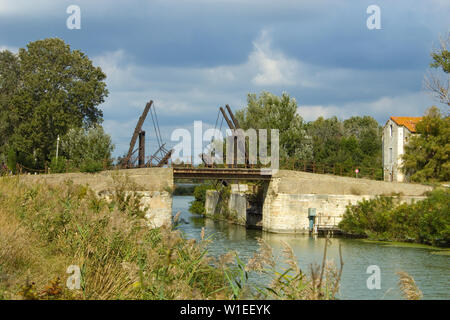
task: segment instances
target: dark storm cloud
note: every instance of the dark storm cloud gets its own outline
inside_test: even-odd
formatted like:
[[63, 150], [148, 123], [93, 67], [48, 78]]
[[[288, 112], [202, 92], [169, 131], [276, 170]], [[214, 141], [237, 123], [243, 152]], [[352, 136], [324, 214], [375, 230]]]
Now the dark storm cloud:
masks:
[[[433, 101], [422, 91], [422, 80], [430, 59], [429, 52], [438, 41], [439, 35], [449, 31], [450, 4], [443, 0], [418, 1], [356, 0], [346, 1], [324, 0], [320, 1], [218, 0], [172, 1], [168, 0], [140, 1], [75, 0], [67, 1], [35, 0], [0, 0], [0, 48], [16, 49], [25, 46], [28, 42], [48, 37], [60, 37], [75, 48], [87, 53], [106, 72], [110, 95], [101, 107], [104, 111], [106, 129], [111, 133], [117, 146], [117, 154], [123, 153], [140, 112], [149, 99], [155, 100], [164, 137], [168, 139], [172, 130], [177, 127], [192, 126], [193, 120], [202, 120], [213, 126], [218, 106], [228, 103], [236, 109], [245, 105], [246, 93], [266, 90], [279, 94], [285, 90], [296, 98], [300, 105], [299, 113], [309, 120], [321, 115], [347, 117], [353, 115], [371, 115], [383, 123], [394, 111], [400, 115], [420, 115]], [[66, 8], [73, 3], [81, 7], [82, 30], [68, 30], [65, 25], [67, 17]], [[366, 7], [375, 3], [381, 7], [381, 30], [368, 30], [366, 26]]]

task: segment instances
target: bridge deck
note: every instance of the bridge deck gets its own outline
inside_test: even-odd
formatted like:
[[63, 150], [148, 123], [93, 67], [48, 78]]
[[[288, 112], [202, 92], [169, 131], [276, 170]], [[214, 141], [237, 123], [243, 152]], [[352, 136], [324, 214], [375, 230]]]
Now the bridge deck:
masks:
[[236, 168], [190, 168], [174, 167], [173, 170], [174, 178], [179, 179], [210, 179], [233, 180], [270, 180], [272, 176], [270, 170], [264, 169]]

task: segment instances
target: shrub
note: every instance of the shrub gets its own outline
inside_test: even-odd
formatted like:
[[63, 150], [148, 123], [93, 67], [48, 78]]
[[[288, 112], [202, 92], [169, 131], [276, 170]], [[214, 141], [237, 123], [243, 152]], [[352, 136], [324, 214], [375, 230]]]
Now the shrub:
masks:
[[205, 213], [206, 191], [212, 189], [213, 189], [213, 185], [209, 184], [203, 184], [196, 186], [194, 190], [194, 196], [195, 200], [191, 202], [190, 203], [189, 211], [193, 213], [200, 214], [205, 214]]
[[53, 157], [50, 164], [50, 172], [53, 173], [61, 173], [66, 172], [66, 166], [67, 160], [63, 157], [58, 157], [58, 159], [55, 158], [57, 157]]
[[102, 171], [104, 167], [102, 161], [89, 159], [85, 159], [81, 164], [80, 169], [81, 172], [89, 173], [93, 173]]
[[404, 203], [397, 206], [397, 197], [380, 197], [370, 200], [364, 200], [353, 206], [348, 206], [339, 227], [345, 232], [352, 234], [383, 240], [411, 241], [428, 244], [449, 246], [450, 240], [450, 210], [449, 205], [450, 191], [447, 189], [436, 189], [428, 194], [427, 198], [421, 201], [409, 204]]

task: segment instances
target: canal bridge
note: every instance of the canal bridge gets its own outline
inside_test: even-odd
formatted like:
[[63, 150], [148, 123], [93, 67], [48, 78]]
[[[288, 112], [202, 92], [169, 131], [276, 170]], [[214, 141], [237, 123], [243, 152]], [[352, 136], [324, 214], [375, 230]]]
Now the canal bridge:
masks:
[[[368, 179], [337, 176], [342, 169], [334, 167], [332, 171], [322, 168], [321, 174], [314, 173], [317, 168], [316, 163], [312, 165], [312, 173], [292, 170], [273, 170], [266, 168], [258, 168], [251, 164], [245, 144], [235, 133], [233, 150], [240, 149], [244, 156], [243, 164], [237, 164], [237, 152], [235, 152], [233, 163], [219, 166], [208, 160], [208, 156], [204, 154], [199, 155], [203, 163], [198, 165], [182, 163], [174, 164], [171, 160], [173, 150], [167, 147], [162, 141], [153, 102], [149, 101], [146, 105], [143, 113], [139, 119], [131, 140], [128, 153], [120, 163], [115, 166], [115, 170], [106, 170], [95, 174], [77, 173], [33, 175], [22, 175], [24, 181], [28, 183], [43, 181], [50, 184], [60, 184], [67, 180], [71, 180], [77, 184], [87, 185], [101, 196], [109, 197], [114, 190], [115, 175], [125, 175], [139, 187], [129, 191], [141, 193], [143, 205], [148, 211], [147, 217], [153, 226], [171, 223], [172, 215], [172, 192], [175, 188], [174, 179], [216, 180], [224, 185], [231, 185], [231, 193], [227, 206], [230, 212], [234, 212], [238, 218], [237, 222], [249, 226], [259, 226], [265, 231], [285, 233], [301, 233], [310, 231], [311, 221], [318, 217], [325, 228], [330, 220], [333, 227], [339, 222], [348, 204], [355, 204], [364, 199], [369, 199], [382, 195], [403, 194], [399, 198], [399, 202], [409, 202], [424, 198], [426, 192], [433, 189], [429, 186], [414, 184], [377, 181]], [[151, 115], [158, 143], [157, 151], [148, 160], [145, 155], [145, 133], [142, 129], [147, 113]], [[219, 112], [231, 130], [241, 129], [231, 110], [226, 104], [227, 114], [224, 108], [220, 107]], [[249, 196], [252, 190], [244, 185], [248, 182], [260, 182], [257, 197]], [[221, 196], [210, 192], [206, 199], [213, 208]], [[250, 210], [249, 198], [257, 199], [258, 203], [253, 206], [255, 210]], [[304, 171], [308, 171], [308, 166], [305, 162], [302, 167]]]
[[220, 180], [243, 181], [270, 181], [272, 177], [272, 172], [270, 169], [252, 168], [215, 168], [193, 167], [173, 167], [173, 175], [175, 179], [186, 179], [209, 180]]
[[[139, 168], [123, 170], [112, 170], [95, 173], [70, 173], [60, 174], [20, 175], [17, 179], [28, 184], [45, 183], [51, 185], [60, 185], [69, 179], [75, 184], [88, 186], [100, 196], [109, 196], [114, 190], [117, 175], [127, 176], [135, 185], [132, 192], [139, 192], [143, 197], [144, 204], [148, 211], [148, 220], [161, 222], [170, 223], [172, 215], [172, 192], [175, 188], [175, 179], [229, 180], [231, 189], [228, 207], [242, 218], [240, 223], [250, 226], [259, 223], [261, 228], [266, 231], [281, 233], [301, 233], [309, 231], [311, 217], [309, 213], [311, 208], [316, 208], [315, 216], [322, 222], [329, 221], [334, 225], [338, 223], [345, 211], [348, 204], [355, 204], [359, 201], [375, 198], [376, 196], [402, 194], [399, 198], [399, 202], [410, 202], [424, 199], [426, 194], [433, 187], [417, 184], [377, 181], [373, 180], [286, 170], [278, 170], [270, 175], [260, 169], [252, 168]], [[247, 215], [248, 203], [248, 196], [252, 191], [251, 187], [243, 188], [247, 181], [259, 181], [262, 189], [259, 206], [259, 222], [253, 222], [253, 217]]]

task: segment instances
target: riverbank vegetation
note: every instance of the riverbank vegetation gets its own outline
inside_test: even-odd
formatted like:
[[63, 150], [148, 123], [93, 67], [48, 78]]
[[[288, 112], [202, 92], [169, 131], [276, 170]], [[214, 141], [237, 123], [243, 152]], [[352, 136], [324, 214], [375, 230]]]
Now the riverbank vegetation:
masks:
[[367, 237], [370, 239], [422, 243], [437, 246], [450, 246], [450, 192], [447, 187], [443, 189], [439, 188], [430, 192], [426, 199], [408, 204], [404, 203], [400, 205], [398, 197], [387, 197], [383, 196], [370, 200], [364, 200], [353, 206], [348, 206], [342, 220], [339, 225], [340, 229], [347, 233], [358, 236]]
[[[44, 184], [28, 185], [19, 181], [19, 177], [0, 178], [0, 299], [262, 299], [266, 298], [287, 299], [335, 299], [339, 285], [338, 270], [324, 258], [321, 267], [314, 267], [309, 275], [296, 266], [296, 260], [289, 246], [285, 245], [285, 265], [290, 266], [282, 271], [276, 269], [271, 249], [261, 240], [261, 250], [245, 264], [233, 251], [216, 259], [208, 255], [207, 238], [199, 241], [185, 239], [181, 232], [171, 227], [151, 229], [138, 211], [142, 209], [137, 205], [138, 199], [129, 196], [114, 195], [109, 203], [95, 194], [88, 188], [68, 181], [57, 187]], [[66, 286], [68, 266], [80, 266], [81, 285], [79, 290], [70, 290]], [[250, 272], [264, 272], [274, 280], [265, 288], [256, 288], [247, 281]], [[111, 190], [119, 193], [136, 188], [125, 177], [117, 176]]]
[[[230, 186], [226, 186], [219, 184], [215, 185], [208, 183], [204, 184], [201, 184], [195, 187], [194, 192], [194, 200], [190, 202], [189, 210], [191, 213], [204, 215], [215, 220], [226, 221], [232, 223], [241, 223], [238, 218], [236, 212], [230, 209], [228, 205], [230, 197], [231, 190]], [[208, 190], [213, 190], [217, 192], [217, 201], [214, 212], [212, 214], [206, 212], [206, 194]]]
[[194, 200], [190, 202], [189, 211], [192, 213], [204, 215], [205, 214], [206, 192], [208, 190], [214, 189], [214, 187], [212, 183], [204, 183], [199, 185], [195, 186], [193, 194], [194, 196]]

